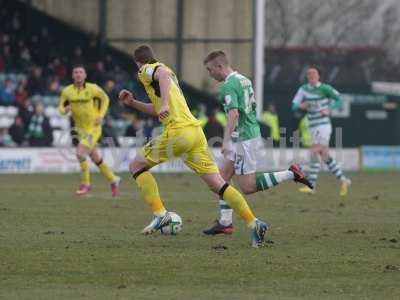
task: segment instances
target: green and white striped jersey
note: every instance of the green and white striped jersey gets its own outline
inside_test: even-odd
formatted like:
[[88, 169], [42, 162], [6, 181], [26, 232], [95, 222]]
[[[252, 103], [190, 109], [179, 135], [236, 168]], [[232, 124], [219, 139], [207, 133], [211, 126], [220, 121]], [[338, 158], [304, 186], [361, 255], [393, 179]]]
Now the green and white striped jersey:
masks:
[[234, 109], [238, 109], [239, 115], [238, 123], [235, 131], [232, 135], [233, 142], [240, 141], [244, 141], [255, 138], [260, 136], [260, 129], [256, 115], [256, 102], [254, 97], [254, 93], [251, 81], [247, 78], [237, 72], [233, 72], [228, 75], [220, 89], [220, 101], [223, 106], [226, 113], [228, 114], [229, 110]]
[[318, 83], [315, 87], [309, 84], [305, 84], [300, 87], [295, 96], [292, 103], [292, 107], [294, 110], [299, 109], [301, 103], [306, 102], [310, 103], [309, 107], [307, 111], [307, 117], [309, 121], [309, 127], [311, 128], [332, 123], [329, 116], [324, 116], [321, 112], [326, 109], [330, 110], [334, 107], [340, 107], [342, 103], [339, 92], [331, 86], [327, 84], [322, 83]]

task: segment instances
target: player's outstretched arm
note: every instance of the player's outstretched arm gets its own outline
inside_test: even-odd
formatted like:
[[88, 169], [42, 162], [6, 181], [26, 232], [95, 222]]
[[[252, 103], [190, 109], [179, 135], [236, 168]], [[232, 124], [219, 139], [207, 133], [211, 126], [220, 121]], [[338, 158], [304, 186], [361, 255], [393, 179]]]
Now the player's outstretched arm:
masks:
[[140, 111], [147, 114], [154, 116], [158, 116], [158, 115], [152, 103], [145, 103], [134, 98], [133, 94], [129, 91], [125, 89], [124, 89], [120, 91], [119, 96], [119, 100], [123, 102], [124, 104]]

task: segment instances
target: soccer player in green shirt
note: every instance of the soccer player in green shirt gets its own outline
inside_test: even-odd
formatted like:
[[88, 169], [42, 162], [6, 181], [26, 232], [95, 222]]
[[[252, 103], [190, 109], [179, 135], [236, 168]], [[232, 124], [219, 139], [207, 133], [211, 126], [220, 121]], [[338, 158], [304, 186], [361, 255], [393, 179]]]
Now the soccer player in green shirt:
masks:
[[[220, 91], [220, 101], [227, 115], [228, 121], [225, 131], [222, 149], [224, 160], [220, 168], [220, 172], [223, 177], [228, 183], [235, 173], [237, 176], [237, 180], [241, 190], [245, 194], [249, 194], [268, 189], [286, 180], [293, 180], [304, 184], [312, 188], [310, 183], [298, 165], [293, 165], [287, 170], [270, 173], [256, 173], [257, 158], [262, 142], [259, 127], [256, 116], [256, 103], [252, 83], [248, 78], [233, 70], [229, 63], [226, 54], [222, 51], [218, 50], [210, 53], [204, 60], [204, 64], [208, 71], [210, 76], [217, 81], [222, 83]], [[231, 234], [233, 231], [232, 218], [232, 210], [224, 200], [220, 198], [219, 202], [220, 208], [220, 217], [211, 228], [203, 231], [205, 234], [212, 235], [223, 233], [224, 234]]]
[[[321, 166], [320, 159], [326, 164], [328, 168], [341, 182], [340, 196], [345, 196], [348, 192], [348, 188], [351, 182], [343, 173], [336, 161], [329, 153], [329, 144], [332, 128], [330, 117], [331, 109], [342, 107], [342, 101], [339, 92], [329, 85], [320, 82], [320, 78], [319, 71], [314, 67], [310, 67], [307, 71], [307, 77], [308, 83], [301, 86], [297, 92], [293, 100], [292, 105], [293, 110], [303, 109], [307, 114], [311, 134], [312, 144], [310, 149], [311, 155], [308, 178], [315, 188], [316, 183]], [[316, 191], [307, 187], [303, 187], [299, 191], [309, 193], [313, 193]]]

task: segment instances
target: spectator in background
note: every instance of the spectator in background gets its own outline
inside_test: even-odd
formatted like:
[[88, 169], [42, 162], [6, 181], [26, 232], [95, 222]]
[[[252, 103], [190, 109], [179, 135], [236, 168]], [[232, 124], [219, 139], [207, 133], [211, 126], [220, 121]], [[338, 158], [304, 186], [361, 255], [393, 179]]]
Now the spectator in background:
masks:
[[121, 84], [125, 85], [128, 83], [129, 79], [129, 75], [126, 71], [122, 70], [120, 66], [119, 65], [115, 65], [113, 70], [107, 72], [109, 78], [113, 78], [116, 82], [123, 83]]
[[19, 54], [19, 55], [17, 62], [16, 61], [17, 69], [20, 72], [24, 72], [24, 73], [28, 71], [32, 63], [31, 58], [31, 54], [29, 49], [25, 46], [23, 46]]
[[145, 120], [143, 128], [143, 136], [145, 139], [145, 141], [147, 141], [151, 140], [153, 135], [153, 131], [155, 127], [154, 121], [153, 118], [149, 118]]
[[4, 62], [4, 71], [9, 72], [13, 71], [15, 62], [14, 59], [13, 55], [11, 53], [11, 49], [9, 45], [7, 44], [3, 46], [3, 49], [2, 58]]
[[16, 116], [14, 122], [9, 129], [9, 133], [13, 141], [17, 146], [21, 146], [24, 143], [25, 139], [25, 127], [22, 119], [20, 116]]
[[15, 146], [15, 145], [10, 136], [8, 133], [8, 129], [5, 127], [1, 126], [0, 129], [0, 147], [11, 147]]
[[89, 44], [87, 50], [88, 60], [90, 63], [94, 63], [99, 60], [99, 54], [98, 56], [99, 50], [99, 46], [98, 42], [96, 38], [92, 38], [89, 42]]
[[15, 88], [13, 83], [10, 79], [6, 79], [4, 83], [4, 86], [0, 88], [0, 105], [15, 105], [16, 103]]
[[10, 41], [9, 35], [7, 34], [2, 34], [0, 37], [0, 47], [2, 47], [2, 48], [8, 45], [9, 45]]
[[74, 50], [73, 56], [71, 60], [71, 64], [73, 65], [77, 65], [84, 64], [85, 61], [83, 56], [83, 52], [81, 48], [82, 47], [77, 46]]
[[49, 82], [48, 88], [48, 92], [50, 95], [57, 96], [61, 93], [62, 88], [60, 84], [59, 78], [56, 76], [52, 78], [51, 78]]
[[201, 103], [197, 106], [197, 109], [193, 110], [192, 113], [196, 118], [197, 119], [201, 122], [201, 126], [204, 128], [208, 120], [207, 113], [207, 109], [205, 105]]
[[35, 147], [51, 147], [53, 140], [52, 129], [48, 117], [44, 113], [44, 107], [42, 103], [37, 103], [35, 107], [35, 112], [32, 117], [29, 124], [27, 131], [26, 137], [28, 141], [30, 146]]
[[224, 128], [218, 120], [217, 121], [216, 115], [216, 111], [214, 110], [212, 111], [207, 113], [208, 120], [203, 129], [204, 132], [206, 137], [209, 142], [209, 145], [215, 147], [221, 147], [222, 145], [221, 141], [222, 141], [224, 134]]
[[112, 56], [109, 54], [108, 53], [105, 57], [105, 61], [104, 62], [105, 68], [107, 72], [109, 71], [113, 71], [114, 69], [114, 64], [115, 66]]
[[118, 88], [113, 80], [107, 80], [104, 85], [103, 87], [105, 92], [106, 92], [110, 99], [109, 111], [109, 115], [116, 119], [120, 118], [121, 114], [123, 114], [124, 110], [123, 106], [121, 106], [118, 100], [118, 93], [120, 89], [121, 88]]
[[271, 137], [271, 132], [270, 127], [265, 124], [264, 122], [260, 121], [258, 121], [258, 122], [260, 129], [261, 137], [265, 140], [267, 140], [267, 144], [265, 144], [269, 147], [273, 147], [273, 141]]
[[104, 62], [100, 60], [96, 62], [92, 78], [95, 83], [103, 87], [106, 82], [107, 78], [106, 70], [105, 69]]
[[32, 118], [34, 108], [33, 107], [31, 102], [29, 98], [27, 98], [24, 102], [19, 105], [18, 110], [18, 116], [20, 116], [23, 122], [24, 126], [27, 127], [30, 122], [31, 116]]
[[16, 12], [13, 16], [11, 24], [11, 27], [14, 32], [19, 32], [21, 29], [21, 17], [20, 13]]
[[119, 144], [118, 138], [110, 122], [110, 118], [106, 117], [104, 120], [102, 127], [102, 136], [100, 142], [101, 145], [105, 147], [120, 147], [120, 142]]
[[144, 122], [139, 116], [133, 115], [132, 117], [132, 121], [131, 123], [126, 129], [124, 136], [131, 137], [143, 137], [143, 134]]
[[[41, 30], [39, 39], [40, 41], [40, 45], [42, 46], [42, 50], [46, 49], [50, 49], [52, 47], [50, 47], [53, 43], [53, 42], [50, 36], [49, 31], [47, 27], [42, 27]], [[41, 53], [44, 51], [40, 51]]]
[[228, 122], [227, 119], [226, 113], [225, 113], [218, 109], [216, 112], [216, 117], [217, 119], [224, 128], [226, 127]]
[[270, 128], [270, 136], [273, 140], [273, 144], [275, 147], [279, 146], [280, 135], [279, 120], [274, 104], [269, 104], [266, 111], [262, 114], [261, 120], [264, 124]]
[[33, 60], [38, 62], [39, 64], [44, 65], [46, 62], [48, 51], [42, 54], [40, 51], [41, 49], [39, 38], [37, 35], [32, 35], [30, 41], [30, 47], [29, 47], [32, 59]]
[[25, 47], [26, 49], [25, 41], [22, 39], [21, 39], [17, 41], [17, 52], [21, 52]]
[[299, 128], [301, 139], [301, 143], [304, 148], [308, 148], [312, 146], [312, 138], [310, 130], [309, 123], [307, 116], [308, 115], [304, 115], [304, 117], [300, 120], [299, 124]]
[[38, 66], [34, 66], [31, 71], [31, 73], [29, 77], [28, 76], [27, 89], [28, 93], [30, 96], [35, 95], [39, 95], [44, 94], [47, 89], [46, 82], [47, 81], [43, 80], [42, 73], [42, 68]]
[[0, 53], [0, 73], [6, 72], [5, 71], [5, 67], [6, 61], [4, 57], [4, 54], [2, 53]]
[[60, 58], [56, 57], [56, 59], [55, 57], [50, 65], [50, 69], [51, 68], [54, 75], [58, 77], [58, 79], [62, 81], [66, 78], [67, 74], [67, 69], [65, 65], [61, 62]]
[[16, 102], [17, 105], [20, 106], [26, 101], [28, 97], [28, 93], [26, 89], [27, 80], [21, 80], [18, 84], [17, 88], [15, 92]]

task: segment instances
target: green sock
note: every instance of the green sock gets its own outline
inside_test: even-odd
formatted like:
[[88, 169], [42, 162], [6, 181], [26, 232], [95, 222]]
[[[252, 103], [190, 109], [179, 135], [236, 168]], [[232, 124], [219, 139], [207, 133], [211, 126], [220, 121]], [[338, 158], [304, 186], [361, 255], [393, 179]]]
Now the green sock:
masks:
[[291, 171], [287, 170], [286, 171], [282, 171], [269, 173], [260, 173], [256, 175], [256, 183], [257, 191], [262, 191], [270, 188], [275, 186], [284, 181], [289, 180], [293, 180], [294, 176], [294, 175]]

